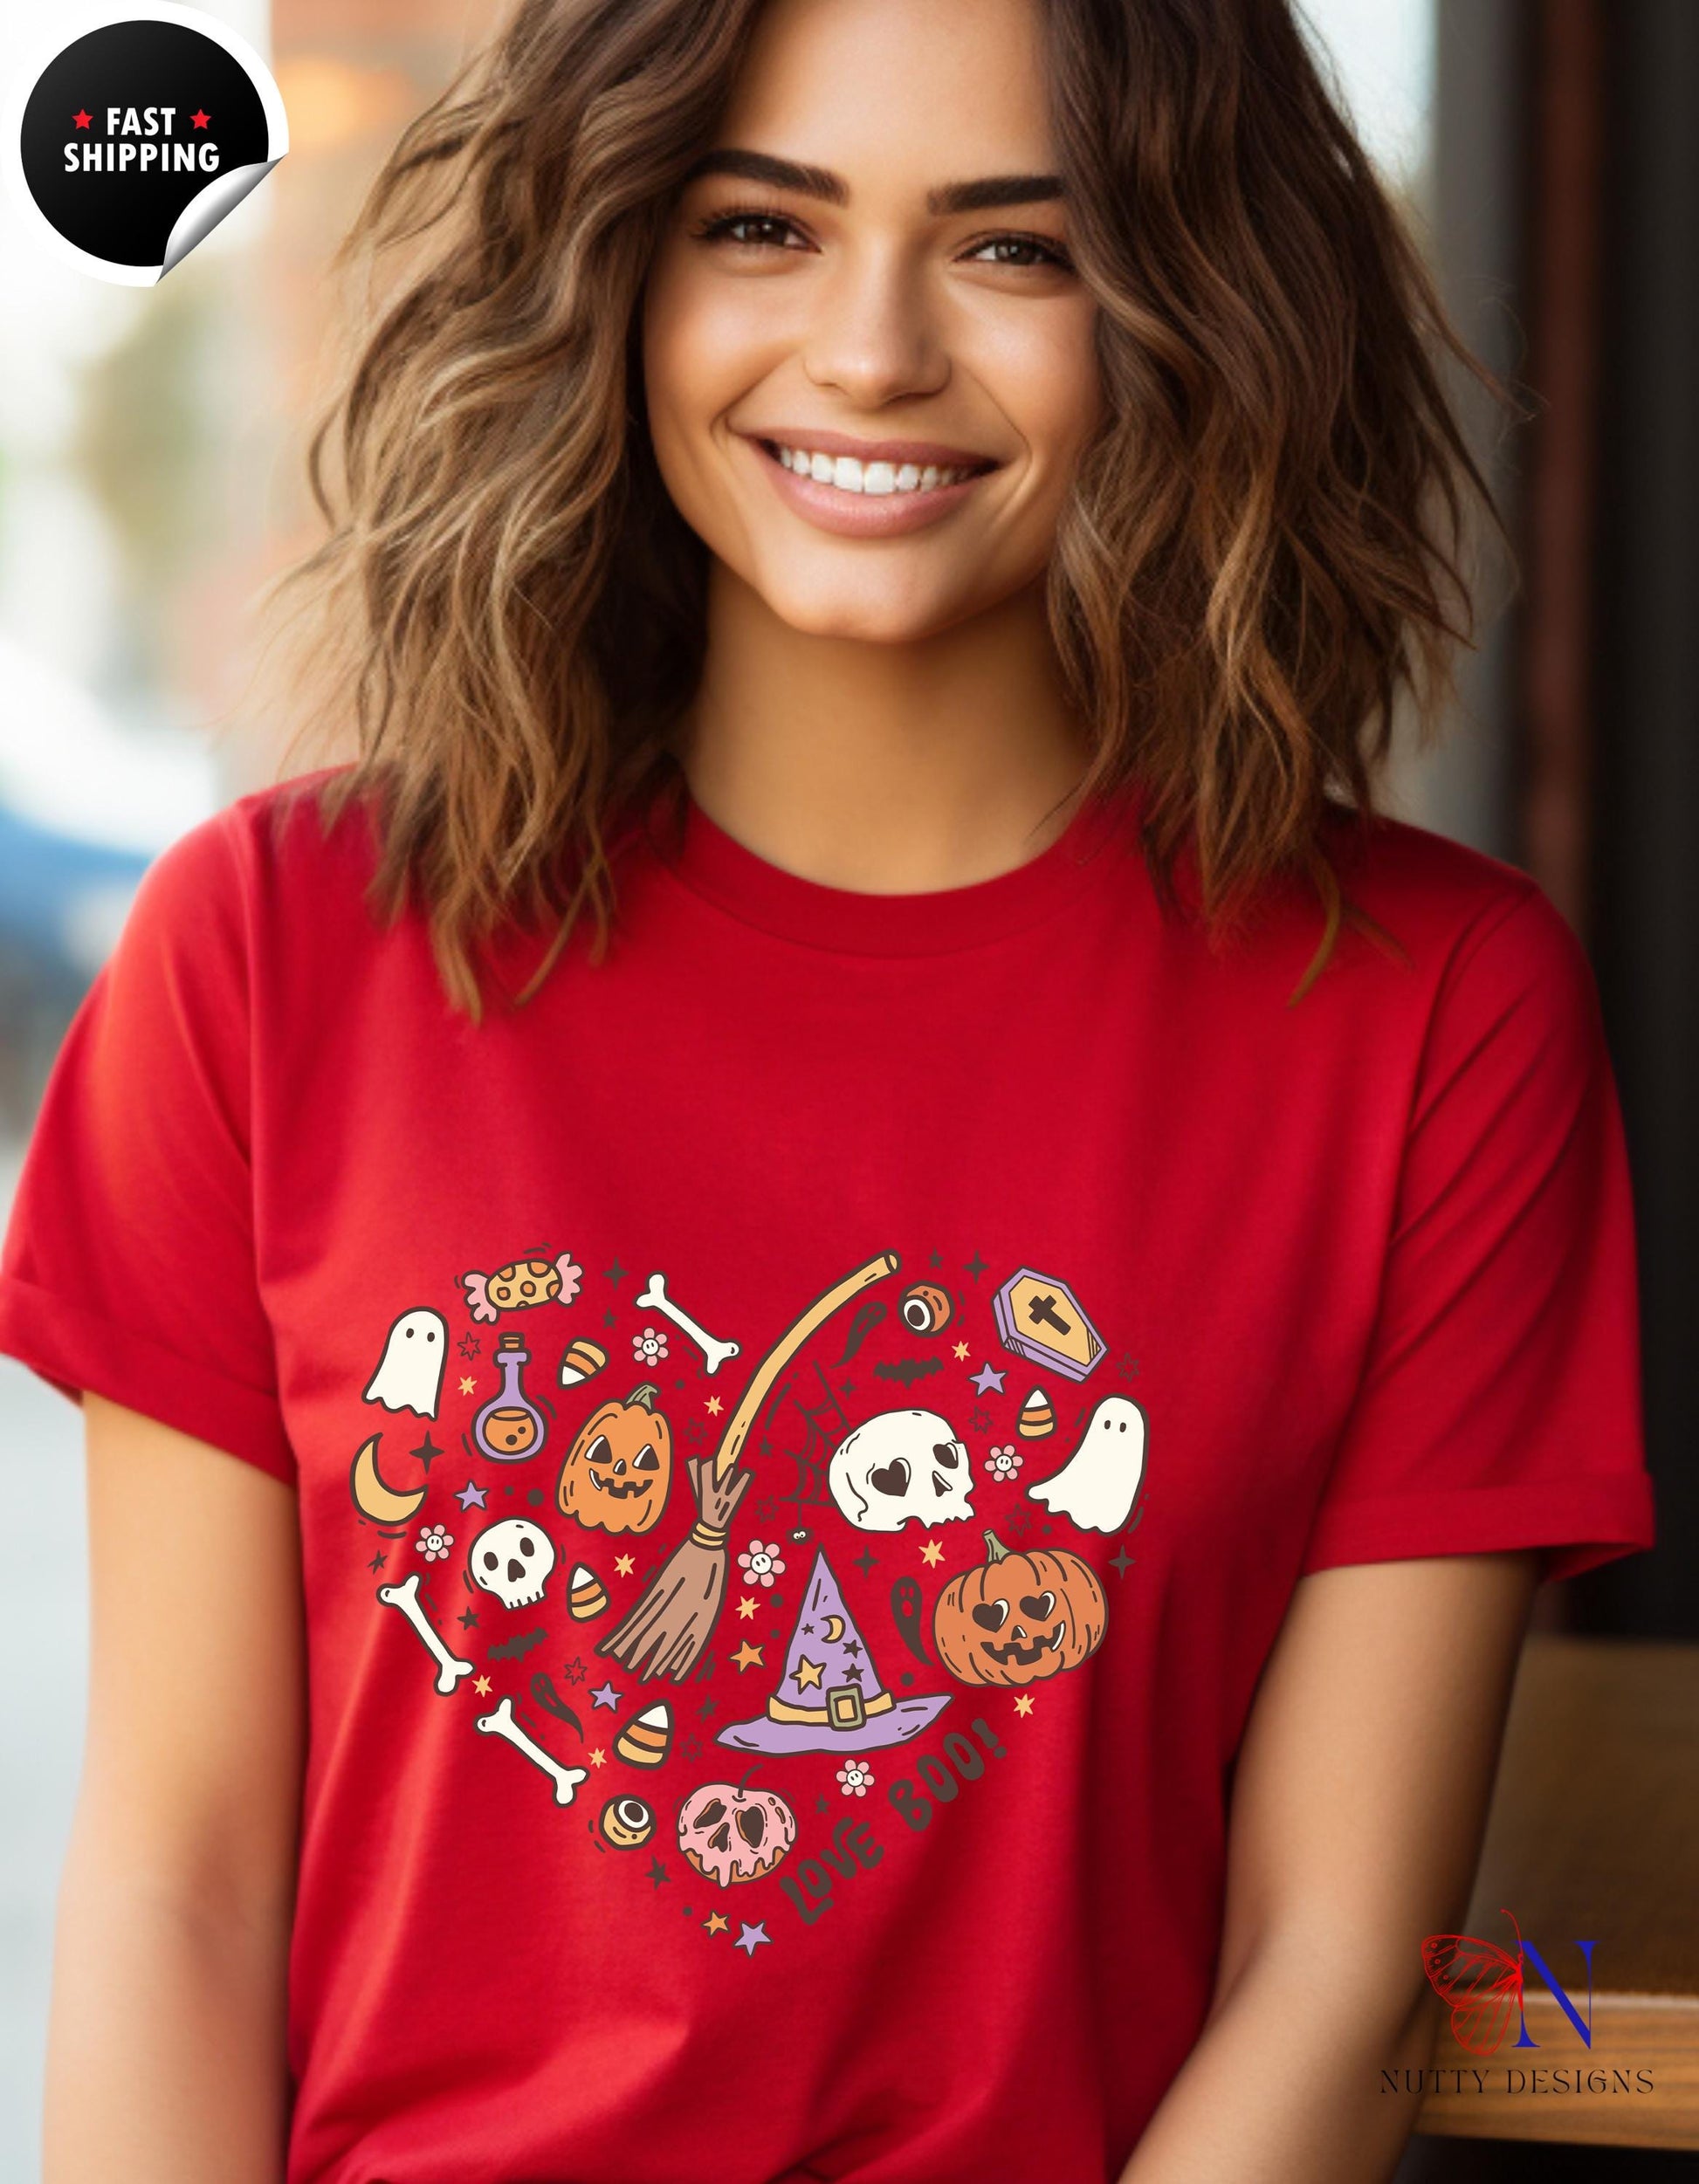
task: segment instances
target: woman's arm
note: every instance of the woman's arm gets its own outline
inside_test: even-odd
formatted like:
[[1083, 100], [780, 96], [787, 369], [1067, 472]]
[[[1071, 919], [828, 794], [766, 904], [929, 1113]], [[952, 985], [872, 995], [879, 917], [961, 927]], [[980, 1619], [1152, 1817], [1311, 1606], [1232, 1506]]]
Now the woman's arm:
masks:
[[1381, 2069], [1429, 2063], [1438, 2005], [1423, 1976], [1418, 1946], [1427, 1933], [1457, 1929], [1468, 1906], [1514, 1671], [1537, 1576], [1537, 1557], [1520, 1552], [1330, 1568], [1301, 1579], [1259, 1686], [1237, 1767], [1232, 1799], [1225, 1926], [1214, 1999], [1204, 2029], [1123, 2172], [1122, 2184], [1379, 2184], [1391, 2174], [1415, 2119], [1416, 2097], [1380, 2091]]
[[286, 2112], [285, 2002], [304, 1734], [300, 1560], [294, 1494], [262, 1471], [155, 1421], [91, 1395], [86, 1398], [92, 1602], [91, 1686], [86, 1763], [60, 1892], [47, 2071], [45, 2177], [52, 2184], [275, 2184], [283, 2174]]

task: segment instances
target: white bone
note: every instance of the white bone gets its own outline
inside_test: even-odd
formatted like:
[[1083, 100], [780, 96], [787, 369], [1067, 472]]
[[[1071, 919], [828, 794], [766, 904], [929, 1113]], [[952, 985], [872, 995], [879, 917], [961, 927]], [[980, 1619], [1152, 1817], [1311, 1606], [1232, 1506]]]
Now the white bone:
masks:
[[635, 1299], [638, 1309], [656, 1309], [667, 1317], [696, 1343], [705, 1356], [706, 1374], [712, 1376], [721, 1365], [739, 1354], [740, 1345], [735, 1342], [720, 1342], [710, 1335], [666, 1294], [664, 1276], [658, 1273], [651, 1275], [647, 1288]]
[[475, 1717], [475, 1726], [480, 1732], [498, 1735], [508, 1741], [554, 1781], [554, 1803], [562, 1807], [572, 1804], [576, 1784], [587, 1777], [588, 1769], [562, 1765], [531, 1738], [513, 1720], [512, 1700], [505, 1697], [492, 1713]]
[[386, 1585], [377, 1588], [378, 1601], [400, 1610], [440, 1665], [435, 1689], [442, 1695], [451, 1693], [461, 1677], [473, 1673], [474, 1665], [451, 1655], [420, 1605], [417, 1596], [421, 1580], [416, 1571], [398, 1586]]

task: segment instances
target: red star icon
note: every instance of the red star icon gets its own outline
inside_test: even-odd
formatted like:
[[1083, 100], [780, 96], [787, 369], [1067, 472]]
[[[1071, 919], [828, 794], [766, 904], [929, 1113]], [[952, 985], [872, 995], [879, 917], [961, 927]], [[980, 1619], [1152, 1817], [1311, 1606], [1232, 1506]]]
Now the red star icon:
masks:
[[204, 110], [196, 110], [191, 116], [192, 126], [198, 129], [209, 127], [210, 118]]
[[86, 129], [91, 126], [92, 117], [86, 110], [79, 110], [73, 116], [74, 126], [79, 129]]

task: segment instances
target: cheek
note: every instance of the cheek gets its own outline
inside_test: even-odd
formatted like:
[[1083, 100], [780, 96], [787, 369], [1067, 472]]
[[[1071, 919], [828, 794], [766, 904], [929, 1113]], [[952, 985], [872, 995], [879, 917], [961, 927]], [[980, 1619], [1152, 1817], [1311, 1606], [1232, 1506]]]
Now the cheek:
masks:
[[1061, 501], [1082, 452], [1104, 414], [1104, 395], [1096, 344], [1096, 309], [1090, 299], [1070, 299], [981, 323], [968, 364], [1023, 442], [1028, 457], [1033, 495], [1049, 507]]
[[[760, 307], [766, 283], [716, 280], [702, 277], [683, 252], [663, 253], [651, 277], [643, 317], [643, 363], [645, 398], [655, 453], [665, 483], [688, 520], [710, 512], [718, 496], [707, 490], [712, 465], [719, 461], [712, 437], [715, 422], [770, 368], [776, 349], [774, 313]], [[695, 504], [706, 494], [710, 507], [699, 510]]]

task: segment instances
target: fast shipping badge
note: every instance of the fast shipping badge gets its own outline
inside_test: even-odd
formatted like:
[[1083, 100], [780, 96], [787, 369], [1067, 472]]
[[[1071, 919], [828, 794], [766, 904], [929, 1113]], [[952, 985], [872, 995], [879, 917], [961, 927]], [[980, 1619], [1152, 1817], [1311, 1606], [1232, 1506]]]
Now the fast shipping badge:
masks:
[[151, 7], [56, 12], [52, 44], [10, 86], [4, 127], [4, 165], [15, 196], [38, 234], [58, 254], [98, 278], [132, 285], [152, 285], [179, 263], [261, 182], [287, 150], [287, 125], [280, 97], [263, 59], [246, 41], [199, 10], [156, 0]]

